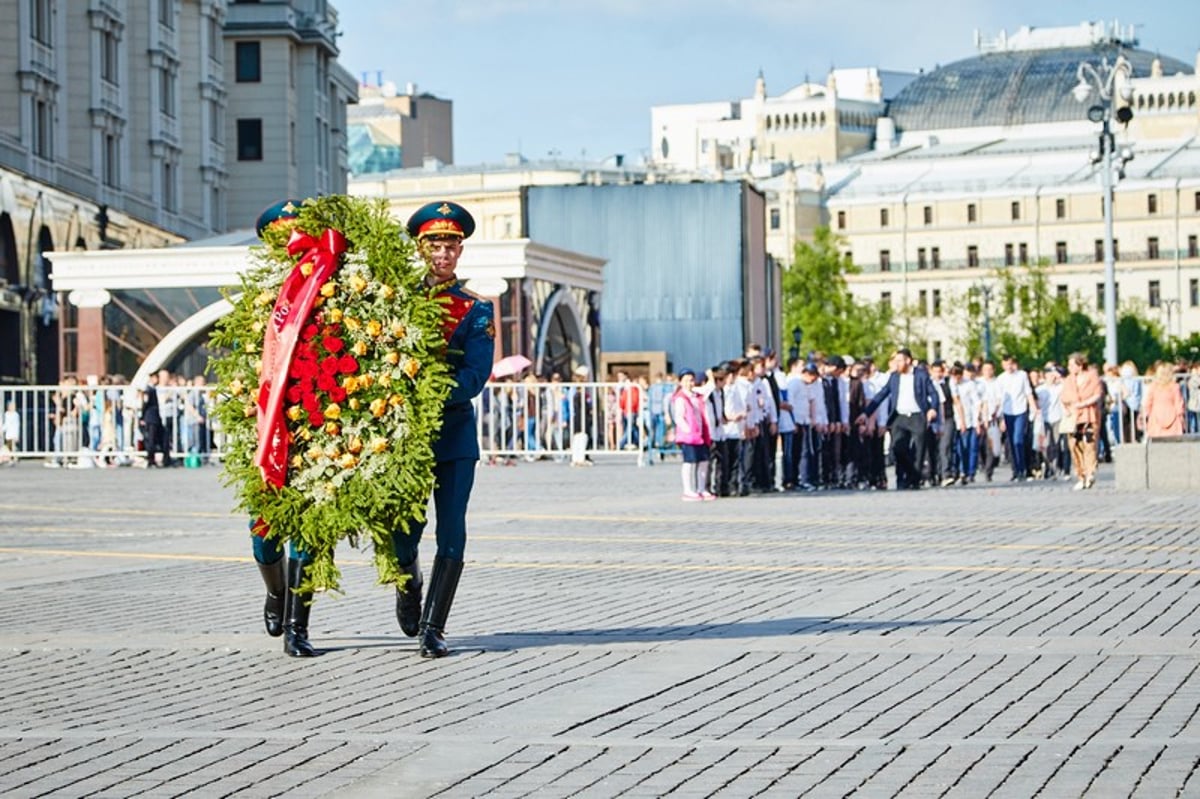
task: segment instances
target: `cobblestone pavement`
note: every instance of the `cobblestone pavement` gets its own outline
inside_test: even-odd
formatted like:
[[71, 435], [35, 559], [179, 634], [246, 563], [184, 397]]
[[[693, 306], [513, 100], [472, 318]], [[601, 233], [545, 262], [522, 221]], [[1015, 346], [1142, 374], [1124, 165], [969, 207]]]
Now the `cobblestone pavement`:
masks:
[[455, 654], [441, 661], [423, 661], [395, 624], [391, 593], [374, 585], [366, 553], [344, 552], [345, 597], [321, 597], [313, 611], [312, 636], [324, 655], [312, 660], [290, 660], [261, 630], [262, 591], [244, 528], [213, 468], [149, 472], [124, 470], [50, 471], [32, 463], [0, 471], [0, 791], [4, 796], [689, 797], [805, 796], [1028, 797], [1200, 796], [1200, 680], [1197, 503], [1194, 497], [1115, 493], [1107, 480], [1088, 492], [1071, 492], [1069, 483], [998, 483], [920, 492], [772, 495], [705, 503], [680, 503], [677, 467], [605, 463], [583, 470], [546, 462], [480, 469], [470, 519], [468, 561], [448, 632]]

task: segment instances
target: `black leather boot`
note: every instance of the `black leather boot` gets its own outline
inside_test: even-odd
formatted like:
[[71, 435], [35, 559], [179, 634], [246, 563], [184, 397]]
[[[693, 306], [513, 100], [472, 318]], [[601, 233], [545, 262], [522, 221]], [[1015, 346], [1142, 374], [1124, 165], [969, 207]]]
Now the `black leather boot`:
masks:
[[423, 582], [419, 560], [415, 559], [412, 563], [406, 566], [401, 566], [400, 571], [409, 576], [403, 587], [396, 587], [396, 615], [402, 632], [409, 637], [415, 637], [419, 633], [421, 618], [421, 606]]
[[276, 562], [269, 564], [257, 563], [267, 591], [263, 614], [264, 622], [268, 636], [277, 637], [282, 634], [287, 589], [285, 568], [286, 564], [286, 557], [280, 557]]
[[304, 578], [304, 564], [296, 559], [289, 559], [287, 568], [288, 576], [288, 589], [286, 593], [286, 611], [283, 629], [284, 637], [284, 651], [289, 655], [295, 657], [312, 657], [318, 654], [308, 640], [308, 624], [311, 608], [310, 602], [312, 598], [312, 593], [297, 593], [295, 589], [300, 586]]
[[444, 629], [453, 601], [463, 566], [462, 561], [446, 559], [440, 556], [435, 558], [431, 576], [430, 587], [420, 622], [420, 656], [428, 658], [440, 658], [450, 653], [443, 637]]

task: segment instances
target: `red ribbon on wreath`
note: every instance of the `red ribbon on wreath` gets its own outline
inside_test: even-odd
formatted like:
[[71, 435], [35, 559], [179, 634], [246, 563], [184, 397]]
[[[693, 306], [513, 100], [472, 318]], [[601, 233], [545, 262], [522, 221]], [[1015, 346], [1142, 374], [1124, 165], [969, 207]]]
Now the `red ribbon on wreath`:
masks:
[[[340, 264], [339, 256], [348, 248], [343, 233], [329, 228], [316, 237], [294, 228], [286, 248], [290, 256], [301, 255], [295, 266], [284, 281], [277, 299], [264, 337], [259, 385], [257, 421], [257, 446], [255, 461], [267, 483], [277, 488], [285, 485], [288, 461], [288, 435], [284, 413], [285, 392], [288, 374], [301, 328], [310, 315], [322, 286], [337, 270]], [[311, 272], [305, 275], [305, 264], [311, 265]]]

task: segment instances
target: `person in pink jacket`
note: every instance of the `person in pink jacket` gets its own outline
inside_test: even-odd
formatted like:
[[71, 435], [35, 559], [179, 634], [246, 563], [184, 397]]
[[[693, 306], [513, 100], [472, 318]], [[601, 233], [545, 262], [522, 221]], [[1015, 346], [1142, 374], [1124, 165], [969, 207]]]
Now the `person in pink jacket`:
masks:
[[709, 446], [712, 440], [704, 399], [695, 389], [695, 374], [693, 370], [685, 369], [678, 374], [679, 385], [670, 399], [671, 417], [675, 425], [675, 440], [683, 455], [682, 476], [684, 501], [706, 501], [715, 499], [715, 495], [708, 491]]
[[1174, 378], [1174, 371], [1171, 365], [1166, 363], [1160, 363], [1156, 366], [1153, 380], [1147, 385], [1142, 405], [1142, 420], [1146, 438], [1183, 435], [1185, 407], [1180, 387]]

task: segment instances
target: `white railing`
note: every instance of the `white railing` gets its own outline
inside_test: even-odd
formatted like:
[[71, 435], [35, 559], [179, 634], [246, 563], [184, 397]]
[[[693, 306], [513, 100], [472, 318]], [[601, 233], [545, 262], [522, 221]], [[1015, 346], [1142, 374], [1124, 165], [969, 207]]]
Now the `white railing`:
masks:
[[[491, 382], [474, 401], [481, 456], [484, 461], [521, 457], [528, 459], [613, 456], [648, 464], [651, 448], [664, 443], [654, 441], [647, 396], [636, 384]], [[141, 392], [127, 385], [0, 386], [0, 411], [15, 411], [19, 433], [14, 453], [0, 452], [0, 459], [44, 459], [48, 465], [72, 468], [146, 465], [145, 434], [141, 424]], [[217, 421], [208, 419], [215, 395], [212, 385], [204, 387], [157, 388], [164, 437], [171, 459], [192, 466], [220, 462], [223, 437]]]

